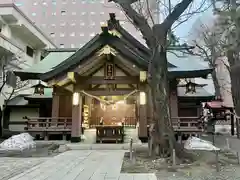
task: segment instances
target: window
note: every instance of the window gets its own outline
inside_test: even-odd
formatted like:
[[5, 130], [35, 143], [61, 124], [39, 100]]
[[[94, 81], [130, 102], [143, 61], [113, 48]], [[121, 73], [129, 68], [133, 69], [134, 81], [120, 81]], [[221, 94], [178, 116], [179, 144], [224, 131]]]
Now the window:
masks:
[[84, 33], [80, 33], [80, 36], [83, 37], [84, 35]]
[[47, 6], [47, 4], [44, 0], [43, 5], [46, 6]]
[[100, 3], [104, 4], [104, 0], [101, 0]]
[[60, 37], [64, 37], [66, 35], [64, 33], [60, 33]]
[[45, 28], [46, 26], [46, 24], [42, 24], [41, 26]]
[[61, 13], [61, 15], [66, 15], [66, 11], [64, 10], [62, 10]]
[[72, 12], [72, 15], [76, 15], [76, 12]]
[[60, 44], [60, 48], [64, 48], [64, 44]]
[[80, 25], [83, 26], [86, 24], [83, 22], [81, 22]]
[[100, 12], [100, 15], [104, 15], [105, 13], [104, 12]]
[[50, 34], [51, 37], [55, 37], [55, 33], [53, 32], [51, 33]]
[[95, 15], [97, 13], [95, 12], [90, 12], [91, 15]]
[[75, 32], [73, 32], [69, 35], [72, 37], [76, 36], [75, 35]]
[[36, 2], [34, 2], [33, 5], [35, 6], [39, 3]]
[[94, 37], [95, 35], [95, 33], [91, 33], [90, 36], [90, 37]]
[[74, 22], [70, 24], [72, 25], [70, 26], [75, 26], [77, 24]]
[[36, 16], [36, 13], [34, 12], [33, 11], [32, 16]]
[[26, 49], [26, 54], [31, 57], [33, 57], [34, 53], [34, 51], [31, 47], [27, 46]]
[[81, 3], [84, 4], [87, 2], [84, 0], [82, 0]]
[[19, 7], [23, 5], [21, 2], [19, 2], [14, 4], [18, 7]]
[[71, 44], [71, 48], [75, 48], [75, 45], [73, 44]]
[[65, 26], [66, 24], [67, 23], [64, 22], [60, 23], [60, 26]]
[[67, 4], [67, 0], [62, 0], [62, 4]]
[[56, 16], [56, 12], [52, 12], [52, 15], [55, 16]]
[[52, 0], [52, 4], [55, 5], [56, 5], [56, 0]]
[[51, 24], [52, 27], [56, 27], [56, 24]]
[[87, 12], [82, 12], [81, 15], [85, 15], [86, 13]]
[[105, 22], [100, 22], [101, 27], [102, 26], [105, 25]]
[[91, 22], [90, 25], [91, 26], [95, 26], [97, 24], [95, 22]]

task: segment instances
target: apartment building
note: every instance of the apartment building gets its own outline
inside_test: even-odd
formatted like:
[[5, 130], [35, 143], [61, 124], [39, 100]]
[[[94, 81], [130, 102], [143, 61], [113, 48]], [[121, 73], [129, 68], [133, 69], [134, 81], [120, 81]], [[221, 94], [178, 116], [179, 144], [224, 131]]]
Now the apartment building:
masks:
[[[123, 11], [114, 3], [107, 0], [12, 0], [15, 4], [17, 6], [39, 27], [60, 47], [74, 48], [78, 48], [82, 46], [98, 33], [101, 31], [100, 26], [101, 25], [105, 24], [109, 17], [109, 13], [115, 13], [118, 20], [120, 20], [121, 25], [134, 35], [137, 39], [142, 40], [141, 35], [129, 21], [126, 17]], [[150, 0], [150, 6], [151, 12], [156, 20], [156, 0]], [[138, 4], [135, 4], [136, 9], [138, 8]]]

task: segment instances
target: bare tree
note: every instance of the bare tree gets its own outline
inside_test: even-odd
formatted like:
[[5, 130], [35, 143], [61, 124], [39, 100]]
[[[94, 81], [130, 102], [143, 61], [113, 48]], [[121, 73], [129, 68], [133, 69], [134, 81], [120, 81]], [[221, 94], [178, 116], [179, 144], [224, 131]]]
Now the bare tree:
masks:
[[194, 29], [194, 32], [199, 35], [196, 39], [196, 36], [193, 41], [195, 48], [193, 51], [190, 51], [191, 54], [199, 56], [205, 61], [208, 62], [208, 65], [213, 68], [212, 75], [212, 77], [215, 89], [215, 93], [216, 97], [221, 97], [221, 94], [220, 89], [222, 88], [219, 82], [219, 77], [217, 77], [218, 62], [216, 62], [222, 60], [221, 64], [225, 65], [229, 73], [229, 67], [227, 63], [223, 60], [222, 59], [224, 58], [225, 54], [223, 51], [225, 45], [226, 45], [227, 41], [226, 37], [224, 35], [224, 29], [222, 28], [215, 28], [217, 27], [219, 23], [218, 19], [215, 19], [215, 22], [212, 23], [216, 25], [215, 26], [209, 27], [205, 24], [200, 22], [201, 24], [199, 28]]
[[18, 59], [18, 54], [16, 54], [14, 55], [8, 52], [6, 54], [6, 51], [4, 55], [4, 52], [1, 58], [0, 57], [1, 66], [0, 73], [1, 71], [0, 80], [0, 91], [1, 95], [4, 100], [4, 102], [1, 108], [0, 109], [0, 138], [2, 135], [2, 122], [4, 117], [4, 113], [9, 101], [15, 96], [24, 88], [29, 85], [29, 81], [22, 81], [18, 78], [16, 76], [16, 84], [12, 87], [8, 84], [8, 80], [7, 73], [17, 68], [17, 69], [21, 69], [20, 65], [21, 66], [26, 61]]
[[[154, 130], [152, 133], [152, 137], [156, 146], [160, 145], [160, 152], [167, 150], [168, 154], [171, 154], [174, 147], [179, 153], [180, 147], [176, 148], [177, 144], [175, 138], [170, 115], [169, 102], [169, 81], [168, 77], [167, 56], [166, 58], [167, 48], [169, 45], [167, 37], [173, 26], [180, 22], [176, 22], [181, 19], [184, 15], [184, 11], [191, 7], [194, 0], [182, 0], [173, 8], [170, 0], [167, 8], [169, 9], [168, 14], [161, 23], [152, 20], [155, 18], [150, 18], [153, 22], [152, 22], [153, 26], [151, 27], [147, 18], [138, 10], [134, 9], [134, 4], [144, 2], [148, 5], [150, 1], [144, 0], [140, 2], [136, 0], [129, 1], [125, 0], [112, 0], [118, 4], [125, 13], [132, 23], [141, 33], [147, 45], [151, 52], [151, 58], [149, 59], [148, 74], [149, 93], [150, 101], [152, 101], [153, 111], [153, 118]], [[190, 13], [186, 12], [186, 14], [193, 14], [193, 12]]]

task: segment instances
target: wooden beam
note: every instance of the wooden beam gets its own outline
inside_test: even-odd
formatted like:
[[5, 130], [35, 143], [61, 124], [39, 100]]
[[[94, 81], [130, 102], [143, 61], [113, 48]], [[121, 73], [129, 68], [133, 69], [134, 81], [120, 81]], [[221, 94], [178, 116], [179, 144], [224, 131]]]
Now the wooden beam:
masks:
[[105, 81], [104, 76], [94, 76], [90, 77], [84, 76], [79, 76], [77, 79], [78, 82], [84, 84], [138, 84], [139, 82], [139, 76], [117, 76], [112, 80], [106, 80]]
[[73, 83], [73, 84], [76, 83], [76, 79], [74, 78], [78, 75], [77, 74], [76, 72], [68, 72], [68, 73], [64, 75], [54, 79], [47, 82], [50, 87], [55, 85], [58, 86], [62, 86]]
[[113, 90], [115, 91], [102, 90], [86, 91], [85, 92], [92, 95], [97, 96], [117, 96], [126, 95], [132, 92], [134, 90], [130, 89], [128, 90], [126, 89], [124, 90]]

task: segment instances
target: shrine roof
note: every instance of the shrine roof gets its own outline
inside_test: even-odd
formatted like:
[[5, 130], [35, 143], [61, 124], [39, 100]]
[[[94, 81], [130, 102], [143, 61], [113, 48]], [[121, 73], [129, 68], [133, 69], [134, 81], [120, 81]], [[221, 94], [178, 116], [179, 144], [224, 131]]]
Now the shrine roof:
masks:
[[16, 96], [10, 100], [9, 101], [7, 104], [7, 106], [24, 106], [28, 104], [28, 101], [23, 98], [28, 95], [24, 94], [21, 94], [17, 96]]
[[[15, 73], [16, 75], [21, 77], [22, 80], [33, 79], [39, 79], [38, 75], [45, 73], [49, 71], [60, 63], [67, 59], [69, 57], [73, 54], [74, 54], [74, 51], [68, 51], [60, 50], [62, 51], [55, 50], [57, 51], [50, 51], [48, 55], [41, 61], [27, 69], [19, 71], [15, 71]], [[22, 75], [27, 75], [26, 78], [22, 77]]]
[[[101, 33], [96, 35], [96, 36], [81, 48], [76, 51], [52, 51], [40, 62], [34, 65], [31, 68], [21, 71], [14, 72], [23, 80], [30, 79], [41, 79], [45, 81], [49, 80], [63, 73], [70, 71], [75, 67], [79, 65], [84, 61], [91, 57], [102, 48], [106, 45], [108, 45], [118, 52], [120, 54], [140, 68], [140, 69], [147, 70], [148, 66], [148, 61], [151, 57], [151, 54], [148, 48], [142, 44], [131, 35], [122, 27], [118, 23], [115, 29], [120, 35], [115, 34], [108, 32], [113, 29], [111, 28], [113, 21], [110, 13], [110, 19], [108, 22], [108, 27], [103, 27]], [[179, 55], [179, 51], [175, 50], [170, 50], [167, 54], [169, 75], [174, 77], [181, 78], [205, 77], [213, 70], [208, 67], [204, 67], [196, 61], [199, 57], [188, 55]]]

